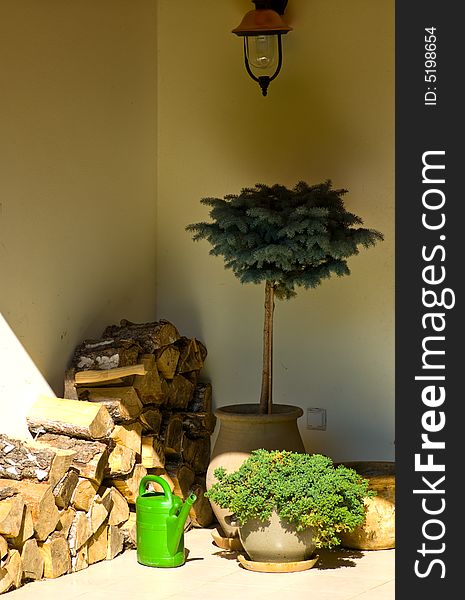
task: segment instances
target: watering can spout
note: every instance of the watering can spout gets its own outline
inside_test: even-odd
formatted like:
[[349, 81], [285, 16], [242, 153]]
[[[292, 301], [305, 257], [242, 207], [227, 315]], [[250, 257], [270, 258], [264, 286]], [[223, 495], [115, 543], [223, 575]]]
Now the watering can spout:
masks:
[[185, 523], [188, 516], [189, 512], [197, 497], [194, 493], [191, 493], [186, 499], [178, 515], [171, 517], [172, 521], [172, 535], [170, 536], [169, 543], [171, 547], [171, 551], [174, 553], [178, 547], [184, 532]]

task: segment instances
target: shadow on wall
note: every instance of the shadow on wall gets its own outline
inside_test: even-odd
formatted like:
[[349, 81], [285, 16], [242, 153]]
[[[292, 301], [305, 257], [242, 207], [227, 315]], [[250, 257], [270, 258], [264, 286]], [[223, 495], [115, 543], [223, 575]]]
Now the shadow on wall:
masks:
[[16, 438], [27, 439], [31, 437], [26, 424], [26, 415], [32, 402], [41, 394], [54, 396], [55, 394], [22, 345], [2, 315], [0, 313], [0, 432]]

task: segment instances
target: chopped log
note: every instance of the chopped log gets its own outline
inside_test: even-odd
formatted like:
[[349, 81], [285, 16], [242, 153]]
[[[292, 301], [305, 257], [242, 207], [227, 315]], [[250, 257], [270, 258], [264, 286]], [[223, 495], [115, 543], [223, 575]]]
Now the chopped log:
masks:
[[124, 541], [124, 535], [118, 527], [114, 525], [110, 525], [108, 528], [107, 541], [107, 549], [106, 560], [111, 560], [123, 551]]
[[210, 437], [207, 433], [204, 437], [191, 438], [187, 435], [184, 435], [183, 441], [182, 454], [184, 460], [192, 469], [195, 473], [202, 473], [206, 472], [210, 461], [211, 443]]
[[[56, 485], [70, 468], [75, 458], [75, 449], [57, 448], [51, 448], [55, 454], [55, 458], [53, 460], [47, 481], [53, 488]], [[42, 446], [44, 446], [44, 441], [38, 440], [35, 444]]]
[[48, 539], [42, 544], [39, 547], [44, 559], [44, 578], [56, 578], [71, 571], [71, 561], [69, 548], [66, 539], [56, 532], [50, 535]]
[[173, 379], [176, 373], [176, 370], [180, 356], [180, 351], [174, 346], [167, 346], [158, 351], [156, 357], [156, 362], [158, 370], [164, 378], [169, 380]]
[[7, 561], [5, 563], [4, 567], [9, 574], [12, 580], [13, 584], [13, 588], [19, 588], [21, 585], [22, 576], [23, 572], [22, 565], [21, 556], [19, 551], [15, 549], [10, 549]]
[[69, 548], [72, 556], [75, 556], [79, 550], [91, 537], [93, 533], [90, 520], [86, 513], [82, 511], [77, 511], [74, 519], [69, 530], [68, 539]]
[[109, 497], [111, 503], [108, 518], [108, 525], [119, 525], [126, 521], [129, 517], [129, 506], [127, 502], [120, 492], [113, 486], [106, 488], [101, 498]]
[[112, 484], [117, 488], [127, 501], [130, 504], [135, 504], [137, 498], [139, 494], [139, 486], [142, 479], [147, 473], [147, 469], [140, 464], [136, 464], [131, 474], [127, 477], [111, 480]]
[[75, 383], [75, 379], [76, 369], [70, 368], [65, 371], [64, 383], [63, 392], [63, 398], [69, 399], [78, 400], [78, 397]]
[[116, 478], [127, 475], [132, 471], [136, 463], [136, 455], [134, 451], [128, 447], [118, 444], [115, 447], [109, 455], [108, 468], [105, 473], [105, 477], [112, 478]]
[[192, 413], [186, 412], [180, 414], [183, 422], [183, 426], [190, 438], [203, 437], [206, 431], [211, 435], [215, 428], [216, 422], [216, 418], [214, 414], [209, 412], [198, 412]]
[[211, 525], [214, 520], [214, 517], [210, 502], [205, 496], [206, 486], [204, 476], [196, 476], [194, 480], [193, 488], [197, 498], [190, 511], [190, 515], [193, 526], [202, 528]]
[[108, 463], [108, 449], [106, 445], [101, 442], [71, 438], [71, 437], [55, 434], [48, 433], [40, 437], [40, 441], [57, 448], [73, 450], [74, 454], [74, 458], [71, 466], [79, 472], [80, 477], [84, 477], [100, 484], [103, 478], [104, 472]]
[[43, 555], [40, 551], [36, 539], [29, 539], [24, 544], [21, 551], [22, 569], [22, 576], [23, 580], [39, 580], [42, 578], [44, 569], [44, 559]]
[[32, 516], [32, 512], [30, 507], [25, 505], [23, 510], [23, 514], [22, 521], [19, 533], [16, 537], [12, 538], [10, 542], [14, 548], [21, 550], [24, 543], [34, 535], [34, 528]]
[[88, 513], [98, 489], [98, 484], [94, 481], [89, 480], [81, 477], [76, 487], [71, 501], [73, 506], [77, 510], [81, 510]]
[[101, 526], [99, 530], [92, 536], [88, 544], [88, 565], [93, 564], [102, 560], [106, 559], [107, 554], [108, 536], [108, 530], [109, 528], [106, 524]]
[[9, 590], [13, 587], [13, 580], [10, 574], [6, 568], [4, 567], [0, 567], [0, 594], [1, 594], [8, 591]]
[[123, 535], [124, 548], [129, 549], [135, 549], [137, 544], [136, 525], [136, 512], [131, 512], [127, 521], [126, 521], [120, 526], [120, 530]]
[[182, 337], [176, 342], [176, 346], [179, 348], [180, 354], [179, 363], [177, 367], [177, 373], [184, 373], [194, 371], [198, 371], [202, 368], [204, 363], [201, 352], [200, 346], [200, 342], [194, 338], [190, 339], [186, 337]]
[[143, 354], [140, 358], [144, 367], [146, 372], [145, 375], [137, 375], [134, 377], [133, 386], [137, 392], [140, 399], [144, 405], [149, 404], [159, 404], [163, 402], [164, 398], [164, 394], [156, 362], [156, 357], [152, 354]]
[[85, 340], [81, 345], [76, 348], [72, 361], [72, 366], [77, 370], [107, 370], [121, 367], [132, 366], [138, 363], [138, 356], [142, 349], [133, 339], [117, 340], [112, 336], [103, 336], [107, 339], [93, 340]]
[[0, 534], [8, 538], [14, 538], [18, 536], [21, 529], [25, 504], [22, 495], [19, 494], [0, 501]]
[[183, 420], [181, 416], [177, 414], [173, 414], [168, 419], [165, 424], [162, 425], [162, 430], [160, 434], [163, 443], [164, 449], [166, 455], [172, 454], [181, 455], [183, 436], [184, 435], [183, 428]]
[[94, 482], [98, 485], [102, 482], [106, 468], [108, 464], [108, 451], [106, 448], [103, 452], [95, 454], [93, 458], [88, 463], [82, 463], [76, 460], [73, 465], [78, 468], [80, 476], [88, 479]]
[[207, 382], [200, 382], [195, 386], [193, 397], [186, 410], [186, 412], [192, 412], [196, 413], [205, 412], [211, 412], [212, 408], [212, 387], [211, 383]]
[[89, 566], [88, 559], [88, 549], [87, 545], [83, 545], [77, 552], [76, 555], [71, 557], [71, 568], [72, 572], [77, 572], [81, 570], [85, 569]]
[[[52, 487], [46, 483], [38, 483], [27, 480], [15, 482], [15, 487], [19, 492], [24, 501], [31, 510], [35, 536], [40, 541], [45, 540], [50, 533], [54, 531], [59, 519], [59, 511], [55, 504], [55, 499], [52, 491]], [[9, 484], [8, 480], [0, 480], [0, 489], [5, 483]]]
[[179, 374], [175, 376], [171, 382], [167, 382], [168, 389], [167, 390], [167, 396], [165, 402], [167, 407], [179, 409], [186, 409], [192, 399], [195, 386], [187, 378]]
[[102, 504], [105, 508], [107, 510], [107, 514], [109, 514], [113, 506], [113, 498], [112, 498], [110, 493], [104, 493], [109, 489], [105, 486], [102, 486], [101, 490], [104, 492], [102, 494], [98, 493], [96, 498], [96, 502]]
[[142, 437], [142, 455], [141, 461], [142, 465], [148, 469], [153, 468], [163, 467], [165, 463], [165, 455], [163, 446], [157, 436], [152, 435]]
[[108, 509], [101, 503], [94, 503], [94, 504], [91, 510], [91, 523], [92, 533], [96, 533], [99, 528], [105, 521], [108, 515]]
[[140, 362], [139, 364], [102, 370], [85, 370], [76, 372], [75, 377], [75, 384], [80, 386], [92, 384], [109, 382], [127, 377], [133, 375], [140, 375], [142, 376], [146, 374], [145, 366]]
[[54, 433], [68, 435], [72, 437], [91, 439], [98, 439], [107, 437], [113, 428], [114, 424], [106, 408], [102, 404], [41, 396], [31, 407], [27, 416], [27, 422], [30, 430], [36, 433], [47, 431]]
[[[129, 387], [133, 386], [134, 376], [126, 376], [128, 377], [114, 379], [107, 382], [96, 382], [91, 384], [92, 388], [97, 388], [101, 387], [105, 388], [124, 387]], [[87, 385], [81, 385], [76, 387], [78, 394], [80, 389], [84, 387], [90, 387]]]
[[[177, 496], [185, 500], [191, 493], [195, 477], [194, 472], [187, 466], [181, 463], [166, 464], [166, 470], [174, 486], [173, 493]], [[192, 524], [190, 514], [186, 521], [184, 529], [187, 530]]]
[[157, 322], [153, 322], [138, 324], [122, 319], [119, 326], [115, 325], [109, 326], [103, 332], [102, 337], [107, 338], [112, 338], [116, 340], [136, 340], [138, 344], [142, 347], [144, 353], [153, 353], [160, 348], [172, 344], [180, 338], [179, 333], [174, 325], [166, 320], [161, 320]]
[[[132, 386], [135, 376], [134, 374], [122, 376], [117, 375], [118, 371], [122, 374], [132, 371], [141, 372], [145, 370], [141, 364], [137, 364], [124, 367], [118, 367], [113, 369], [76, 371], [76, 369], [70, 369], [66, 371], [65, 382], [65, 390], [69, 390], [72, 395], [63, 394], [65, 398], [78, 399], [78, 390], [82, 387], [103, 387]], [[93, 380], [86, 384], [85, 380], [89, 378]], [[103, 376], [105, 380], [99, 380]]]
[[189, 496], [195, 477], [194, 473], [190, 468], [183, 464], [175, 465], [166, 464], [165, 468], [174, 485], [173, 493], [184, 499]]
[[6, 539], [1, 535], [0, 536], [0, 564], [6, 556], [8, 552], [8, 544]]
[[198, 349], [200, 353], [201, 360], [204, 365], [206, 358], [208, 354], [206, 346], [199, 340], [197, 339], [195, 339]]
[[55, 502], [58, 507], [62, 509], [67, 509], [71, 501], [72, 496], [79, 481], [79, 471], [71, 467], [54, 488], [53, 493], [55, 497]]
[[170, 382], [164, 378], [162, 376], [160, 379], [163, 398], [161, 405], [161, 410], [165, 409], [165, 405], [166, 405], [169, 394], [170, 386]]
[[[192, 371], [190, 372], [186, 372], [181, 375], [186, 378], [193, 386], [195, 392], [195, 387], [197, 386], [199, 377], [199, 371]], [[185, 410], [188, 410], [187, 406]]]
[[148, 408], [139, 416], [139, 420], [142, 425], [142, 434], [157, 434], [159, 433], [162, 421], [162, 415], [160, 410], [152, 408]]
[[72, 524], [76, 515], [76, 510], [71, 507], [68, 508], [60, 512], [60, 518], [56, 527], [56, 530], [62, 533], [67, 538]]
[[18, 494], [18, 490], [14, 487], [14, 483], [9, 481], [5, 484], [5, 480], [3, 480], [2, 484], [0, 487], [0, 501], [5, 499], [10, 498]]
[[95, 498], [92, 506], [90, 512], [90, 521], [91, 523], [92, 533], [94, 535], [107, 518], [112, 507], [113, 502], [111, 497], [109, 494], [101, 496], [97, 494]]
[[80, 400], [97, 403], [104, 405], [115, 423], [128, 422], [135, 420], [141, 413], [143, 406], [133, 386], [125, 387], [102, 387], [92, 388], [86, 387], [82, 388], [78, 388], [78, 395]]
[[142, 427], [140, 423], [131, 423], [133, 424], [121, 425], [116, 425], [110, 436], [112, 440], [116, 443], [127, 447], [134, 451], [136, 455], [141, 455], [141, 437]]
[[53, 486], [66, 472], [70, 466], [74, 454], [69, 451], [65, 452], [44, 446], [44, 445], [34, 441], [27, 441], [16, 440], [0, 434], [0, 477], [16, 480], [27, 479], [31, 479], [37, 481], [42, 481], [46, 480]]
[[47, 478], [54, 455], [51, 451], [43, 448], [39, 449], [35, 454], [29, 453], [26, 443], [19, 440], [14, 440], [0, 433], [0, 475], [3, 477], [18, 480], [25, 478], [30, 478], [41, 481]]

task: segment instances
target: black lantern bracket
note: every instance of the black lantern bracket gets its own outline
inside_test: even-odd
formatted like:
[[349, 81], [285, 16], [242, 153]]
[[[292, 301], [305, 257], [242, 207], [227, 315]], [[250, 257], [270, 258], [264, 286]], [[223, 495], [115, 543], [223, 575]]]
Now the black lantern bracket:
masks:
[[255, 5], [256, 9], [272, 9], [280, 15], [284, 15], [285, 10], [289, 0], [252, 0], [253, 4]]

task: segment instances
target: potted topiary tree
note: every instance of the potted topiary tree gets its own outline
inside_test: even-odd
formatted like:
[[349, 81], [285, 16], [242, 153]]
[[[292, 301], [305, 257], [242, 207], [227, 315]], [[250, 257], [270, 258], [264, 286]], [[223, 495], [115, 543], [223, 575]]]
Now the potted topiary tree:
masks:
[[[242, 283], [264, 284], [265, 306], [263, 333], [263, 358], [260, 399], [258, 404], [244, 404], [222, 407], [215, 412], [221, 425], [207, 476], [207, 487], [211, 485], [214, 468], [230, 454], [229, 468], [237, 467], [255, 448], [282, 449], [304, 452], [304, 448], [297, 425], [297, 418], [304, 413], [300, 407], [272, 404], [273, 378], [273, 322], [275, 299], [290, 299], [296, 296], [296, 287], [314, 288], [333, 275], [342, 276], [350, 274], [346, 259], [358, 253], [360, 246], [368, 248], [384, 238], [378, 231], [361, 227], [362, 219], [346, 210], [342, 198], [347, 190], [333, 189], [330, 180], [313, 186], [301, 181], [293, 189], [277, 184], [270, 186], [258, 183], [252, 188], [245, 188], [237, 195], [228, 195], [223, 198], [203, 198], [201, 203], [210, 207], [211, 221], [190, 224], [185, 228], [192, 233], [195, 241], [205, 239], [212, 245], [211, 254], [224, 256], [225, 268], [231, 269]], [[213, 505], [216, 515], [226, 535], [234, 535], [238, 530], [227, 526], [224, 520], [225, 513]]]
[[263, 184], [243, 189], [239, 195], [227, 195], [224, 199], [214, 198], [201, 199], [202, 204], [212, 207], [210, 212], [211, 222], [201, 222], [188, 225], [186, 229], [193, 233], [193, 240], [207, 239], [212, 246], [211, 254], [224, 256], [225, 268], [230, 268], [242, 283], [265, 283], [265, 312], [263, 332], [263, 356], [262, 381], [259, 408], [260, 413], [272, 413], [272, 371], [274, 299], [292, 299], [296, 294], [296, 287], [315, 288], [325, 279], [333, 275], [341, 276], [351, 274], [346, 259], [359, 252], [359, 246], [371, 247], [384, 238], [379, 231], [354, 226], [363, 224], [362, 218], [346, 211], [342, 199], [347, 190], [332, 188], [330, 181], [311, 186], [304, 182], [299, 182], [292, 190], [277, 184], [270, 187]]
[[216, 467], [215, 474], [217, 481], [207, 492], [206, 496], [223, 508], [232, 512], [239, 523], [239, 536], [245, 550], [252, 561], [282, 563], [305, 561], [311, 558], [315, 548], [330, 548], [341, 544], [340, 535], [344, 532], [350, 532], [363, 523], [365, 516], [364, 500], [375, 493], [368, 490], [369, 481], [361, 476], [353, 469], [342, 466], [335, 467], [329, 458], [320, 454], [308, 454], [283, 451], [269, 451], [261, 449], [252, 452], [236, 472], [228, 473], [224, 467]]

